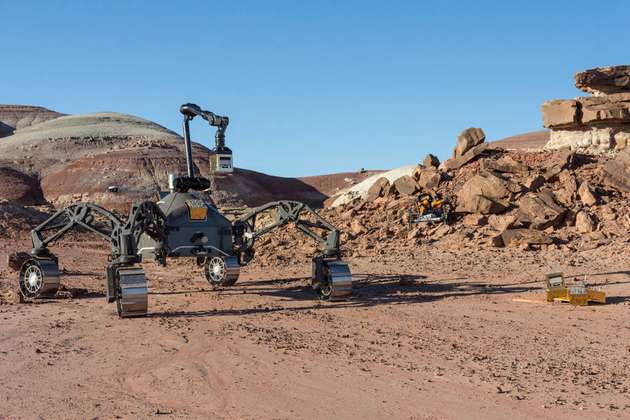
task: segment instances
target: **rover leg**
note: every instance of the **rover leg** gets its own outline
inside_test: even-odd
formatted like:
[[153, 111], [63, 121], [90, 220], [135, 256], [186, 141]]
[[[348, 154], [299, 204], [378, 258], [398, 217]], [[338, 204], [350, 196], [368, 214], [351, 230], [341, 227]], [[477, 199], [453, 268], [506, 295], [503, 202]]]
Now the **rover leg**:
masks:
[[212, 286], [214, 288], [234, 285], [238, 279], [240, 271], [240, 265], [237, 257], [233, 256], [213, 256], [205, 258], [204, 269], [204, 273], [207, 280]]
[[338, 259], [327, 259], [321, 256], [313, 258], [312, 273], [312, 286], [320, 299], [334, 301], [347, 299], [352, 293], [352, 276], [348, 264]]
[[[144, 271], [137, 267], [128, 266], [117, 268], [114, 280], [115, 299], [117, 307], [118, 315], [122, 318], [146, 316], [148, 304], [148, 289]], [[108, 293], [108, 301], [110, 297]]]
[[54, 296], [58, 290], [59, 286], [59, 273], [57, 261], [52, 258], [31, 258], [23, 263], [19, 276], [19, 286], [21, 294], [24, 298], [29, 299]]

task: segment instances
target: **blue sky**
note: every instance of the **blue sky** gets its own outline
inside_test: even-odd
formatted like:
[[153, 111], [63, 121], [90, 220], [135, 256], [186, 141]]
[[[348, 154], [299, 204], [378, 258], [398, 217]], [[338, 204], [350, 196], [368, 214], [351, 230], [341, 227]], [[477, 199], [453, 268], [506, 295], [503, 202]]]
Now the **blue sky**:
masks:
[[[227, 142], [234, 151], [237, 166], [284, 176], [310, 175], [366, 168], [388, 168], [419, 161], [428, 151], [447, 158], [460, 131], [469, 126], [481, 126], [490, 139], [541, 129], [540, 105], [545, 99], [574, 97], [581, 93], [572, 84], [573, 72], [600, 65], [630, 64], [630, 1], [607, 1], [605, 5], [587, 1], [443, 1], [199, 1], [195, 2], [145, 1], [36, 2], [0, 0], [2, 52], [0, 103], [33, 104], [72, 114], [105, 111], [130, 113], [147, 118], [180, 132], [179, 104], [190, 101], [230, 118]], [[211, 145], [209, 131], [196, 123], [193, 134], [200, 142]]]

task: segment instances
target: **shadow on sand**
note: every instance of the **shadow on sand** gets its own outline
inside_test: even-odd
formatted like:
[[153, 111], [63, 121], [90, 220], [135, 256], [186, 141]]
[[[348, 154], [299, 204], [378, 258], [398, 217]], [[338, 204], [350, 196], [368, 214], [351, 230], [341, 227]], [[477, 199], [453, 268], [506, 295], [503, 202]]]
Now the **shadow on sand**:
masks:
[[[318, 301], [310, 286], [304, 284], [310, 282], [310, 277], [286, 279], [270, 279], [249, 281], [240, 285], [215, 291], [225, 296], [252, 295], [280, 298], [284, 301], [314, 302], [309, 305], [276, 306], [221, 310], [155, 312], [148, 315], [154, 317], [187, 317], [232, 316], [291, 311], [303, 311], [324, 309], [329, 310], [344, 308], [358, 308], [382, 305], [426, 303], [443, 299], [479, 295], [491, 295], [527, 292], [540, 289], [540, 284], [530, 286], [521, 284], [497, 285], [468, 281], [464, 278], [446, 278], [427, 281], [424, 275], [397, 275], [354, 274], [354, 293], [349, 300], [337, 302], [326, 302]], [[155, 294], [208, 293], [208, 291], [191, 290], [179, 292], [160, 292]]]

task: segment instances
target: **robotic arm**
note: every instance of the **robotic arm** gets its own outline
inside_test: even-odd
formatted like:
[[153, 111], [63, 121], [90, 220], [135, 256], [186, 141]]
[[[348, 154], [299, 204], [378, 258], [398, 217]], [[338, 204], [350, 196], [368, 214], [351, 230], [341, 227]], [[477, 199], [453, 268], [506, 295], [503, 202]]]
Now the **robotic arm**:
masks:
[[194, 177], [194, 170], [192, 158], [192, 147], [190, 137], [189, 121], [199, 116], [208, 122], [210, 126], [217, 127], [217, 131], [215, 137], [215, 147], [211, 156], [213, 158], [211, 162], [212, 168], [215, 172], [224, 173], [228, 173], [232, 172], [232, 151], [225, 146], [225, 132], [229, 123], [229, 118], [224, 116], [220, 116], [206, 110], [202, 110], [198, 105], [187, 103], [180, 106], [180, 111], [184, 116], [184, 137], [186, 148], [186, 152], [188, 175], [189, 179]]

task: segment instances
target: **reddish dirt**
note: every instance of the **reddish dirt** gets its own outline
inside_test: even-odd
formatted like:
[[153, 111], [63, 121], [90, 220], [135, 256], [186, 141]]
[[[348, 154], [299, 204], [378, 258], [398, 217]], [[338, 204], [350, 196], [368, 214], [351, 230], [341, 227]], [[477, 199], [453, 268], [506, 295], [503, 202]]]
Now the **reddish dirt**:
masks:
[[[16, 279], [5, 263], [8, 252], [30, 248], [25, 239], [3, 241], [0, 247], [0, 282], [2, 293], [0, 341], [0, 415], [9, 418], [144, 418], [161, 414], [168, 418], [441, 418], [627, 418], [630, 412], [629, 352], [630, 330], [623, 325], [630, 301], [629, 238], [625, 237], [595, 249], [576, 251], [553, 247], [543, 253], [512, 248], [457, 249], [440, 245], [399, 248], [389, 253], [349, 259], [355, 278], [355, 296], [347, 302], [325, 303], [315, 301], [308, 285], [308, 262], [284, 263], [262, 269], [255, 258], [234, 288], [212, 291], [192, 263], [179, 261], [165, 269], [145, 263], [151, 288], [148, 318], [119, 320], [113, 306], [104, 303], [103, 289], [106, 245], [98, 241], [64, 242], [55, 248], [63, 271], [60, 297], [34, 304], [14, 304], [10, 286]], [[588, 275], [589, 282], [602, 286], [610, 298], [607, 305], [580, 307], [543, 302], [542, 274], [561, 267], [570, 276]]]
[[0, 201], [10, 201], [25, 205], [36, 205], [41, 204], [45, 201], [40, 187], [38, 179], [34, 177], [7, 167], [0, 167]]

